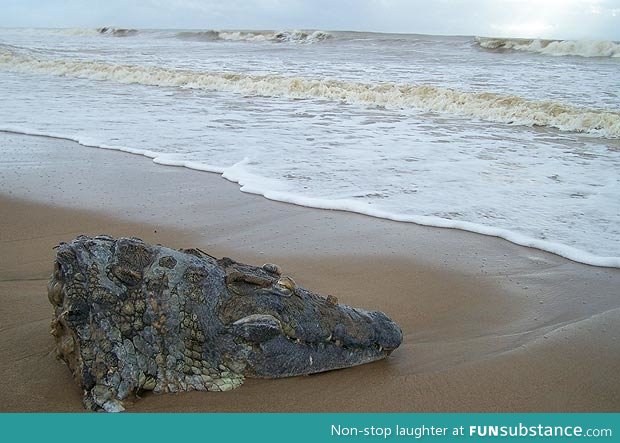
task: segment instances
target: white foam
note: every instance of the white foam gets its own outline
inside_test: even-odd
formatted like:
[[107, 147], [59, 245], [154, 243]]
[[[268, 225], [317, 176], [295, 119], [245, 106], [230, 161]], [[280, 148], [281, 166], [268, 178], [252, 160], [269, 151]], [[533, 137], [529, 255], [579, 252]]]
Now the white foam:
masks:
[[183, 31], [176, 34], [177, 38], [184, 40], [213, 41], [221, 40], [228, 41], [259, 42], [266, 42], [264, 41], [277, 42], [301, 43], [308, 44], [315, 43], [327, 40], [333, 37], [330, 33], [323, 31], [284, 30], [280, 31], [246, 31], [224, 30], [207, 30], [205, 31]]
[[283, 31], [275, 32], [271, 38], [273, 41], [287, 42], [314, 43], [319, 42], [332, 38], [332, 34], [322, 31], [314, 31], [310, 32], [297, 30], [291, 31]]
[[219, 174], [227, 180], [238, 184], [242, 192], [260, 195], [268, 199], [312, 208], [345, 211], [390, 220], [434, 227], [456, 229], [504, 239], [512, 243], [549, 252], [574, 261], [594, 266], [620, 268], [620, 257], [608, 256], [600, 256], [566, 245], [536, 238], [506, 229], [464, 221], [431, 216], [401, 214], [375, 208], [365, 202], [348, 199], [331, 199], [310, 197], [287, 192], [273, 191], [278, 188], [279, 182], [249, 172], [245, 166], [251, 161], [247, 157], [229, 167], [211, 166], [201, 162], [194, 162], [175, 158], [175, 155], [117, 145], [110, 145], [89, 137], [34, 130], [15, 126], [0, 126], [0, 131], [70, 140], [87, 147], [115, 150], [143, 156], [150, 158], [157, 164], [185, 167], [191, 169]]
[[[618, 117], [617, 59], [550, 58], [504, 50], [492, 54], [472, 47], [470, 38], [365, 35], [362, 42], [337, 33], [329, 44], [309, 45], [267, 40], [273, 31], [252, 31], [253, 37], [234, 33], [219, 39], [190, 44], [178, 37], [176, 30], [149, 30], [127, 39], [88, 35], [69, 37], [64, 32], [0, 30], [0, 83], [7, 92], [0, 110], [0, 125], [42, 134], [68, 135], [86, 145], [145, 155], [157, 163], [215, 172], [241, 183], [242, 190], [301, 205], [347, 210], [386, 218], [483, 232], [553, 251], [594, 264], [611, 263], [620, 253], [620, 180], [620, 140], [611, 140]], [[232, 39], [256, 38], [265, 43], [236, 44]], [[582, 136], [571, 131], [586, 131], [594, 136]], [[547, 128], [563, 125], [564, 132]], [[517, 124], [542, 126], [531, 129]]]
[[595, 266], [620, 268], [620, 257], [603, 257], [592, 254], [567, 245], [534, 238], [509, 230], [465, 221], [453, 220], [437, 217], [400, 214], [373, 208], [366, 203], [348, 199], [341, 199], [337, 200], [307, 197], [289, 193], [269, 191], [265, 189], [272, 189], [274, 185], [269, 185], [263, 177], [248, 172], [242, 167], [248, 162], [247, 158], [225, 170], [222, 175], [225, 179], [239, 184], [242, 192], [260, 195], [268, 199], [313, 208], [351, 212], [383, 219], [434, 227], [456, 229], [504, 239], [512, 243], [545, 251], [582, 263]]
[[466, 92], [436, 86], [393, 83], [373, 84], [336, 80], [277, 75], [255, 75], [232, 72], [204, 72], [148, 66], [128, 65], [58, 59], [41, 59], [17, 53], [5, 47], [0, 49], [0, 66], [11, 71], [33, 72], [72, 77], [140, 84], [154, 86], [190, 88], [232, 92], [255, 95], [297, 98], [316, 98], [353, 103], [371, 104], [391, 108], [409, 108], [477, 118], [495, 122], [531, 126], [545, 126], [571, 132], [583, 132], [603, 137], [620, 138], [620, 112], [581, 108], [550, 101], [535, 101], [512, 95], [506, 95], [489, 92]]
[[493, 38], [476, 37], [475, 41], [481, 47], [487, 49], [505, 49], [537, 53], [554, 56], [606, 57], [620, 57], [620, 43], [609, 41], [585, 40], [556, 40]]
[[33, 130], [21, 127], [11, 126], [0, 126], [0, 131], [19, 134], [45, 137], [72, 141], [86, 147], [118, 151], [136, 155], [140, 155], [151, 159], [154, 163], [167, 166], [187, 167], [185, 168], [201, 171], [222, 174], [226, 171], [226, 168], [214, 166], [199, 162], [194, 162], [175, 158], [175, 155], [119, 145], [111, 145], [100, 141], [91, 137], [73, 134], [69, 135], [53, 132]]

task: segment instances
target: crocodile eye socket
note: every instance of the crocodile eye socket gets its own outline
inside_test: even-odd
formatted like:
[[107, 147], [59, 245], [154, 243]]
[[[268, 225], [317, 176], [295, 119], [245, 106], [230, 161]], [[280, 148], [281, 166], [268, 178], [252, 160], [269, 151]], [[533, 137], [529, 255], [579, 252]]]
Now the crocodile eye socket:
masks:
[[265, 314], [252, 314], [234, 322], [232, 326], [235, 333], [254, 343], [259, 343], [267, 341], [277, 336], [282, 334], [282, 330], [281, 323], [278, 319], [271, 315]]
[[286, 288], [275, 283], [272, 287], [268, 288], [262, 288], [257, 291], [257, 294], [266, 296], [271, 297], [276, 297], [280, 298], [285, 297], [290, 297], [292, 294], [292, 292]]

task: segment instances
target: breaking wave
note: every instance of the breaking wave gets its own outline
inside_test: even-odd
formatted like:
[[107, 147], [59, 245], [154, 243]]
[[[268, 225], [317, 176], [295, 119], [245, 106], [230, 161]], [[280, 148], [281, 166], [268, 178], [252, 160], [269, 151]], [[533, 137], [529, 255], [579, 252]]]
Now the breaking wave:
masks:
[[302, 31], [298, 30], [272, 31], [227, 31], [208, 30], [204, 31], [183, 31], [176, 34], [177, 38], [185, 40], [204, 41], [217, 41], [219, 40], [230, 41], [263, 42], [261, 41], [282, 42], [307, 43], [314, 43], [326, 40], [332, 38], [332, 34], [322, 31]]
[[465, 92], [436, 86], [395, 83], [382, 83], [376, 84], [276, 75], [257, 75], [229, 72], [204, 72], [147, 66], [110, 64], [98, 62], [57, 59], [39, 59], [30, 55], [20, 54], [5, 46], [0, 46], [0, 67], [13, 71], [41, 73], [64, 76], [166, 87], [177, 87], [232, 92], [253, 95], [311, 99], [315, 98], [381, 106], [389, 108], [407, 108], [466, 116], [495, 122], [520, 125], [553, 127], [562, 131], [579, 132], [610, 138], [620, 138], [620, 112], [581, 108], [549, 101], [533, 101], [517, 96], [486, 92]]
[[123, 37], [135, 35], [138, 33], [138, 30], [134, 29], [119, 28], [109, 27], [102, 27], [95, 30], [100, 34], [108, 35], [118, 37]]
[[22, 31], [40, 32], [42, 31], [47, 33], [71, 36], [95, 36], [100, 35], [120, 37], [132, 36], [137, 35], [140, 31], [136, 29], [107, 27], [101, 27], [99, 28], [57, 28], [35, 29], [37, 28], [29, 29], [26, 28]]
[[510, 50], [531, 52], [554, 56], [607, 57], [620, 57], [620, 43], [609, 41], [581, 40], [555, 40], [494, 38], [476, 37], [474, 42], [482, 48], [492, 50]]

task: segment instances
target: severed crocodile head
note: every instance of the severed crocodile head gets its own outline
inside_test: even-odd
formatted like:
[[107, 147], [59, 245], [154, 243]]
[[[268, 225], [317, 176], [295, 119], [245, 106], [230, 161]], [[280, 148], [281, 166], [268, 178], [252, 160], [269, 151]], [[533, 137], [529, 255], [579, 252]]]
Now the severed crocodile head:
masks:
[[383, 313], [366, 311], [339, 304], [334, 296], [323, 297], [296, 285], [292, 278], [282, 275], [278, 266], [270, 264], [258, 267], [241, 264], [227, 258], [219, 260], [198, 250], [176, 250], [147, 244], [136, 238], [87, 237], [82, 235], [70, 243], [60, 244], [48, 290], [49, 299], [54, 307], [52, 333], [56, 339], [58, 354], [67, 363], [84, 392], [84, 403], [89, 409], [123, 410], [122, 400], [142, 391], [173, 392], [192, 390], [224, 391], [240, 386], [245, 377], [275, 378], [309, 374], [363, 364], [384, 358], [400, 345], [403, 337], [400, 328]]

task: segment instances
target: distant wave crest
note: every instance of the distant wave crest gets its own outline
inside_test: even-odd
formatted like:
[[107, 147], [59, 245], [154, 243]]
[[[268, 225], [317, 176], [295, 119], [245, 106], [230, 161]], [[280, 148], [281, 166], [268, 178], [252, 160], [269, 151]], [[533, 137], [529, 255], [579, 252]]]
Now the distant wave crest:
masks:
[[97, 28], [97, 33], [107, 35], [118, 37], [123, 37], [136, 35], [139, 31], [135, 29], [120, 28], [108, 27]]
[[563, 131], [582, 132], [609, 138], [620, 138], [620, 112], [581, 108], [549, 101], [535, 101], [516, 96], [485, 92], [467, 92], [427, 85], [388, 83], [372, 84], [335, 80], [276, 75], [254, 75], [242, 73], [179, 70], [152, 66], [122, 65], [85, 61], [76, 61], [60, 59], [43, 59], [19, 53], [5, 46], [0, 46], [0, 67], [11, 71], [32, 72], [64, 76], [166, 87], [179, 87], [232, 92], [254, 95], [299, 98], [316, 98], [374, 105], [392, 108], [409, 108], [467, 116], [495, 122], [533, 126], [553, 127]]
[[554, 40], [532, 39], [519, 39], [497, 38], [476, 37], [474, 42], [482, 48], [490, 50], [510, 50], [531, 52], [554, 56], [606, 57], [620, 57], [620, 43], [609, 41], [579, 40]]
[[136, 29], [108, 27], [101, 27], [99, 28], [69, 28], [49, 29], [45, 30], [52, 33], [70, 36], [77, 36], [102, 35], [119, 37], [134, 36], [140, 32]]
[[295, 30], [273, 31], [228, 31], [206, 30], [204, 31], [183, 31], [176, 34], [177, 38], [185, 40], [204, 41], [216, 41], [220, 40], [229, 41], [262, 42], [266, 41], [277, 42], [310, 43], [320, 42], [334, 37], [330, 33], [323, 31], [305, 31]]

